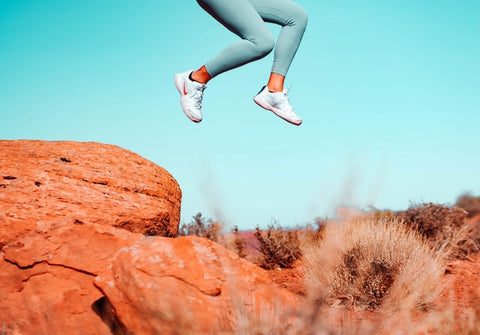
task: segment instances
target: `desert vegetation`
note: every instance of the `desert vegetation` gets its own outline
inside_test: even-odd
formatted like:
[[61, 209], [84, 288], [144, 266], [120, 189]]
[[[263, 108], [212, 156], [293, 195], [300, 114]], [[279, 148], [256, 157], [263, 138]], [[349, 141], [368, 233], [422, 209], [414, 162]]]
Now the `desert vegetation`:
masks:
[[421, 234], [427, 241], [432, 249], [444, 254], [448, 258], [452, 259], [459, 258], [465, 258], [469, 253], [477, 251], [477, 246], [472, 235], [472, 229], [464, 223], [468, 213], [461, 208], [429, 203], [425, 204], [413, 205], [405, 211], [395, 214], [399, 221]]
[[[274, 222], [265, 229], [256, 228], [253, 234], [255, 238], [254, 245], [258, 255], [252, 259], [258, 265], [274, 274], [294, 268], [302, 274], [301, 283], [305, 287], [301, 308], [288, 317], [292, 322], [283, 331], [294, 334], [389, 334], [393, 328], [398, 333], [478, 334], [480, 327], [480, 308], [475, 308], [467, 315], [458, 316], [458, 307], [452, 303], [452, 282], [446, 274], [450, 273], [449, 266], [455, 262], [468, 260], [479, 251], [479, 224], [467, 224], [466, 219], [471, 216], [466, 208], [473, 210], [469, 202], [463, 208], [430, 203], [412, 204], [405, 212], [377, 211], [342, 216], [333, 220], [316, 219], [313, 225], [287, 229]], [[190, 224], [200, 226], [181, 229], [186, 234], [192, 233], [219, 241], [218, 234], [204, 232], [209, 229], [217, 233], [222, 229], [212, 220], [205, 221], [199, 213]], [[248, 253], [247, 243], [237, 226], [231, 230], [230, 243], [223, 242], [225, 246], [245, 258]], [[258, 321], [245, 318], [242, 328], [247, 333], [249, 328], [260, 334], [269, 329], [279, 329], [264, 319], [259, 327]], [[457, 204], [464, 203], [465, 199], [461, 196]], [[278, 316], [270, 318], [273, 322]]]
[[456, 206], [463, 209], [467, 212], [467, 216], [469, 217], [473, 217], [479, 214], [480, 214], [480, 197], [476, 197], [469, 194], [464, 194], [460, 196], [459, 196], [456, 202], [455, 206]]
[[425, 310], [431, 307], [441, 291], [440, 281], [444, 271], [444, 256], [434, 252], [419, 234], [398, 223], [396, 219], [378, 219], [356, 218], [328, 227], [322, 243], [304, 246], [303, 259], [305, 270], [306, 282], [312, 302], [316, 305], [328, 305], [345, 306], [352, 309], [373, 310], [380, 309], [394, 311], [404, 308], [412, 310]]
[[189, 223], [182, 223], [179, 227], [178, 236], [184, 236], [193, 235], [209, 239], [215, 242], [219, 242], [220, 233], [222, 226], [218, 221], [214, 221], [211, 219], [206, 219], [203, 217], [201, 212], [198, 212], [192, 219]]
[[259, 265], [265, 269], [271, 270], [278, 267], [283, 268], [292, 268], [294, 263], [300, 258], [301, 254], [300, 243], [297, 230], [285, 230], [278, 223], [273, 223], [268, 226], [267, 230], [262, 231], [259, 227], [257, 227], [254, 234], [259, 244], [258, 249], [261, 254], [258, 261]]
[[232, 231], [234, 238], [233, 240], [234, 250], [237, 254], [239, 257], [244, 258], [246, 257], [248, 253], [246, 240], [240, 235], [240, 232], [237, 225], [232, 228]]
[[[133, 153], [117, 147], [91, 143], [24, 141], [3, 141], [0, 153], [5, 163], [2, 185], [0, 244], [0, 334], [54, 334], [75, 332], [85, 334], [413, 334], [480, 334], [480, 216], [477, 197], [466, 195], [459, 196], [454, 206], [426, 203], [414, 204], [402, 211], [341, 209], [333, 218], [315, 219], [304, 227], [283, 226], [276, 222], [246, 232], [198, 213], [180, 226], [181, 189], [175, 179], [166, 171]], [[73, 175], [72, 182], [65, 183], [65, 176]]]

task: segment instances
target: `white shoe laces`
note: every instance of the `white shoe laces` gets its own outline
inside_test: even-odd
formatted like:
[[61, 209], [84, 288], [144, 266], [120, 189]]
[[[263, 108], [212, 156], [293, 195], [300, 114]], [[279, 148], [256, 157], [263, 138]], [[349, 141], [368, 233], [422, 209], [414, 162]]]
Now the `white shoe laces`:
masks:
[[281, 109], [285, 110], [285, 112], [289, 113], [289, 114], [293, 112], [293, 109], [290, 103], [289, 104], [288, 92], [290, 91], [291, 87], [291, 85], [289, 88], [284, 90], [282, 93], [279, 103], [278, 103], [281, 108]]
[[195, 89], [191, 95], [192, 99], [194, 99], [194, 104], [197, 109], [201, 109], [202, 102], [203, 98], [203, 91], [205, 90], [206, 86], [207, 85], [200, 85], [202, 86], [197, 85], [196, 84]]

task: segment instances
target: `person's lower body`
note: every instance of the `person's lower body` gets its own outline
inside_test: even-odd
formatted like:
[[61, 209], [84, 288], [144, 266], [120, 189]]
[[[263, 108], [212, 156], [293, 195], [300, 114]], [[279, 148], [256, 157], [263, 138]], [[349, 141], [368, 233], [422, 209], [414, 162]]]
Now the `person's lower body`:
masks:
[[[175, 82], [180, 94], [185, 113], [193, 122], [201, 122], [201, 100], [205, 86], [194, 85], [190, 82], [197, 82], [204, 85], [212, 78], [224, 72], [262, 58], [271, 52], [275, 45], [274, 59], [268, 83], [254, 99], [256, 103], [294, 124], [300, 125], [301, 120], [293, 111], [288, 101], [287, 93], [283, 88], [284, 79], [300, 44], [307, 22], [306, 12], [297, 4], [289, 0], [197, 0], [200, 6], [231, 31], [238, 35], [242, 39], [229, 45], [198, 70], [176, 75]], [[274, 38], [264, 22], [279, 24], [282, 28], [276, 44]], [[186, 86], [197, 87], [202, 92], [201, 96], [195, 90], [190, 95]], [[192, 107], [190, 113], [185, 109], [187, 105]], [[286, 111], [283, 116], [282, 108]], [[188, 115], [195, 115], [194, 119]]]

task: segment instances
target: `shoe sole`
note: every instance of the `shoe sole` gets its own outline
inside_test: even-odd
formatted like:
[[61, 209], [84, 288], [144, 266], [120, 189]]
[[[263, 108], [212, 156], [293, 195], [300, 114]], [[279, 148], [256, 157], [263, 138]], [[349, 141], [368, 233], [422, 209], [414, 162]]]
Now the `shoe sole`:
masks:
[[182, 78], [180, 74], [176, 74], [174, 78], [175, 85], [177, 89], [180, 94], [180, 99], [181, 105], [185, 115], [192, 121], [196, 123], [202, 122], [201, 121], [202, 119], [195, 118], [195, 117], [190, 114], [184, 106], [183, 101], [183, 84], [184, 80]]
[[257, 96], [255, 96], [253, 100], [258, 105], [263, 108], [272, 112], [279, 117], [288, 122], [294, 125], [298, 126], [302, 124], [302, 120], [298, 121], [294, 121], [289, 119], [282, 115], [278, 109], [272, 106], [265, 100]]

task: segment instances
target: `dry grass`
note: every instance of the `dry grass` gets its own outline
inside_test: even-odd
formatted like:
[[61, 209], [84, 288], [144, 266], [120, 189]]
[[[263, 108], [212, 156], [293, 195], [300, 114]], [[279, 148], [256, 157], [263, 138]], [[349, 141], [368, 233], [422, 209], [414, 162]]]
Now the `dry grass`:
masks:
[[[293, 329], [294, 315], [290, 313], [292, 311], [286, 311], [285, 306], [283, 306], [281, 301], [272, 301], [271, 304], [267, 304], [253, 301], [247, 297], [234, 296], [232, 301], [235, 315], [232, 332], [228, 334], [245, 335], [281, 334], [293, 334]], [[227, 334], [227, 333], [221, 330], [222, 331], [211, 333], [216, 333]], [[258, 308], [253, 307], [258, 304]]]
[[449, 306], [447, 305], [440, 309], [429, 314], [423, 319], [421, 323], [417, 323], [416, 327], [417, 333], [421, 332], [426, 333], [428, 330], [430, 334], [452, 335], [471, 335], [480, 334], [480, 306], [473, 306], [473, 309], [462, 313], [458, 313], [455, 306], [452, 304]]
[[236, 252], [239, 257], [244, 258], [248, 255], [246, 240], [241, 236], [237, 225], [232, 229], [233, 237], [233, 251]]
[[263, 231], [256, 227], [255, 236], [259, 244], [259, 251], [261, 252], [261, 256], [259, 260], [259, 265], [266, 269], [274, 269], [278, 267], [283, 268], [291, 268], [295, 262], [299, 259], [301, 255], [300, 242], [297, 231], [293, 230], [289, 231], [284, 229], [279, 225], [274, 223], [269, 225], [267, 231]]
[[323, 239], [325, 230], [329, 222], [327, 219], [316, 218], [314, 221], [315, 225], [313, 226], [309, 224], [303, 229], [297, 231], [298, 236], [301, 245], [305, 245], [319, 243]]
[[186, 236], [193, 235], [206, 238], [211, 240], [215, 242], [219, 242], [220, 235], [219, 234], [222, 228], [222, 226], [219, 222], [208, 219], [203, 218], [201, 213], [199, 212], [192, 218], [191, 222], [187, 224], [183, 223], [178, 230], [178, 236]]
[[405, 211], [398, 213], [397, 216], [401, 221], [415, 229], [428, 239], [433, 241], [447, 239], [451, 230], [458, 230], [465, 224], [466, 212], [462, 208], [447, 206], [439, 204], [425, 203], [424, 204], [412, 205]]
[[[232, 331], [220, 327], [224, 333], [239, 334], [440, 334], [480, 334], [480, 307], [461, 310], [451, 299], [446, 299], [449, 283], [444, 274], [446, 264], [453, 258], [461, 258], [462, 252], [471, 253], [464, 248], [470, 232], [465, 225], [465, 214], [462, 210], [440, 205], [424, 204], [400, 213], [385, 212], [342, 217], [339, 222], [317, 220], [317, 227], [310, 226], [302, 230], [287, 230], [274, 223], [262, 232], [258, 227], [255, 234], [259, 244], [262, 257], [260, 265], [267, 269], [290, 267], [294, 264], [300, 264], [304, 272], [307, 296], [301, 308], [286, 314], [282, 308], [263, 309], [258, 313], [246, 310], [241, 296], [235, 304], [235, 318]], [[242, 256], [244, 251], [244, 242], [234, 227], [230, 243], [232, 249]], [[194, 230], [200, 232], [213, 222], [206, 222], [199, 216], [192, 220], [192, 224], [203, 228]], [[290, 320], [286, 327], [285, 318]]]
[[397, 220], [351, 219], [339, 224], [329, 225], [326, 230], [324, 239], [321, 243], [305, 246], [303, 250], [303, 259], [308, 297], [315, 310], [323, 306], [340, 306], [360, 310], [381, 310], [385, 312], [404, 310], [425, 310], [432, 307], [443, 288], [440, 284], [444, 270], [443, 255], [436, 255], [420, 235], [395, 221]]
[[458, 197], [455, 205], [458, 207], [462, 208], [468, 213], [467, 217], [473, 217], [479, 214], [480, 214], [480, 197], [475, 197], [469, 194], [465, 194]]
[[466, 223], [467, 212], [461, 208], [448, 206], [437, 204], [428, 203], [428, 204], [413, 205], [405, 211], [401, 212], [396, 215], [398, 219], [409, 227], [417, 231], [426, 238], [433, 249], [448, 255], [449, 260], [458, 258], [463, 259], [467, 258], [468, 254], [479, 251], [478, 244], [474, 235], [475, 233], [472, 227], [468, 226]]

